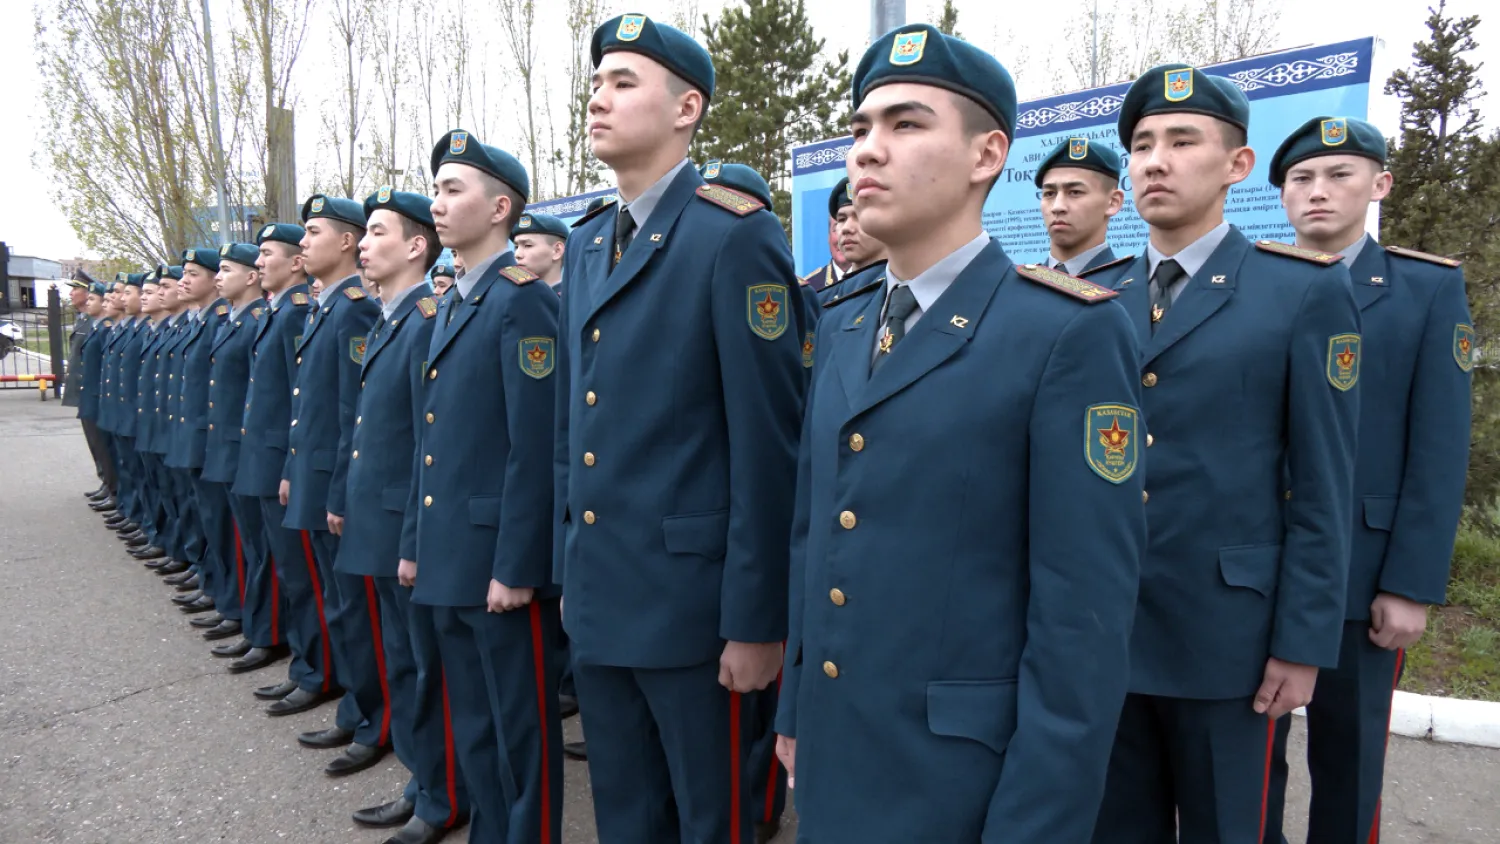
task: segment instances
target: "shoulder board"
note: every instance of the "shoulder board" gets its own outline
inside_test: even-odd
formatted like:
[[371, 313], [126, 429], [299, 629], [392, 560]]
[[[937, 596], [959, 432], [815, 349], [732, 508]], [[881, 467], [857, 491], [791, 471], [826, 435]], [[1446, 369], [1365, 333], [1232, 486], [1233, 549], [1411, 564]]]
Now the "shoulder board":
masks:
[[437, 313], [438, 307], [434, 298], [430, 297], [423, 297], [415, 304], [424, 319], [430, 319]]
[[250, 312], [253, 317], [260, 318], [263, 309], [261, 305], [254, 305], [250, 307]]
[[1339, 263], [1341, 259], [1338, 255], [1315, 250], [1311, 250], [1280, 242], [1267, 240], [1257, 240], [1256, 245], [1260, 250], [1306, 261], [1326, 267]]
[[1117, 297], [1118, 293], [1112, 290], [1042, 265], [1034, 264], [1016, 265], [1017, 273], [1022, 277], [1084, 302], [1091, 303], [1106, 301]]
[[1398, 256], [1435, 264], [1446, 267], [1453, 268], [1461, 266], [1462, 262], [1455, 259], [1409, 249], [1392, 245], [1388, 245], [1384, 248], [1389, 252]]
[[307, 305], [309, 302], [309, 296], [304, 292], [299, 291], [291, 294], [292, 304], [300, 306]]
[[352, 286], [344, 289], [344, 294], [350, 299], [356, 301], [367, 298], [368, 295], [362, 287]]
[[216, 309], [215, 313], [220, 316], [225, 316], [229, 314], [229, 309], [227, 305], [220, 304]]
[[805, 276], [800, 278], [800, 284], [804, 286], [810, 285], [811, 281], [822, 273], [824, 269], [820, 268]]
[[1082, 271], [1076, 276], [1080, 278], [1085, 278], [1094, 273], [1121, 265], [1133, 261], [1136, 256], [1131, 254]]
[[879, 288], [885, 283], [885, 276], [881, 276], [875, 280], [852, 291], [846, 295], [837, 295], [823, 304], [823, 309], [830, 309]]
[[518, 265], [506, 266], [499, 271], [501, 275], [517, 285], [524, 285], [532, 282], [540, 278], [523, 267]]
[[697, 188], [696, 193], [698, 197], [728, 210], [742, 217], [750, 214], [765, 207], [763, 203], [747, 195], [720, 185], [706, 184]]
[[578, 228], [588, 221], [599, 215], [609, 209], [613, 209], [616, 203], [616, 198], [609, 198], [597, 208], [576, 220], [571, 224], [571, 228]]

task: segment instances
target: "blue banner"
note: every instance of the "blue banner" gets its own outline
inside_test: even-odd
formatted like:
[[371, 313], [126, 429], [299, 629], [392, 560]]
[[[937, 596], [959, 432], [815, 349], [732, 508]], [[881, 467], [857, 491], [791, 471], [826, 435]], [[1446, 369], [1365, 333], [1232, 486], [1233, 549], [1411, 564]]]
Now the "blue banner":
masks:
[[[1253, 174], [1230, 191], [1226, 214], [1248, 237], [1291, 241], [1293, 233], [1286, 221], [1277, 190], [1267, 182], [1270, 155], [1287, 135], [1312, 116], [1322, 114], [1368, 118], [1373, 40], [1368, 38], [1333, 44], [1295, 49], [1203, 68], [1214, 74], [1230, 78], [1245, 92], [1252, 105], [1248, 141], [1258, 154]], [[1016, 133], [1006, 168], [984, 206], [984, 225], [1016, 261], [1040, 261], [1048, 255], [1048, 239], [1040, 212], [1040, 195], [1033, 183], [1037, 166], [1054, 146], [1069, 137], [1087, 137], [1091, 143], [1110, 145], [1128, 164], [1128, 156], [1117, 138], [1115, 126], [1128, 82], [1019, 104]], [[797, 272], [804, 275], [829, 262], [827, 198], [843, 174], [851, 139], [845, 136], [792, 149], [793, 238]], [[1140, 253], [1146, 241], [1146, 226], [1135, 212], [1128, 174], [1120, 184], [1126, 195], [1125, 208], [1111, 221], [1108, 239], [1116, 253]]]
[[594, 199], [600, 197], [615, 197], [618, 191], [612, 187], [583, 194], [556, 199], [529, 203], [525, 209], [529, 211], [553, 215], [570, 224], [584, 214], [589, 203]]

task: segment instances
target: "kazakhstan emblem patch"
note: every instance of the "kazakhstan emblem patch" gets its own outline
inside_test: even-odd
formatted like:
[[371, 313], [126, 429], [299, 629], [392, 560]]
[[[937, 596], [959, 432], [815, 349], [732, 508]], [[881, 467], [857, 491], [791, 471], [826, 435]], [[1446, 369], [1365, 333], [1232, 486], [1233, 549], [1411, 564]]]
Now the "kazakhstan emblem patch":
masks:
[[555, 363], [555, 340], [550, 337], [529, 337], [521, 340], [519, 344], [519, 360], [521, 370], [527, 375], [536, 379], [546, 378], [553, 371]]
[[1465, 372], [1470, 372], [1474, 366], [1476, 335], [1472, 326], [1465, 324], [1457, 324], [1455, 328], [1453, 354], [1459, 368]]
[[767, 340], [774, 340], [784, 333], [789, 323], [788, 290], [785, 286], [772, 283], [751, 285], [747, 291], [747, 321], [752, 331], [758, 336]]
[[1335, 335], [1329, 339], [1327, 367], [1327, 375], [1330, 382], [1334, 387], [1342, 391], [1347, 391], [1357, 384], [1359, 374], [1361, 339], [1360, 335], [1351, 333]]
[[1090, 468], [1103, 479], [1115, 484], [1123, 483], [1133, 475], [1139, 463], [1139, 413], [1134, 407], [1121, 404], [1097, 404], [1086, 410], [1085, 449], [1086, 460]]
[[363, 364], [366, 348], [366, 337], [360, 336], [350, 338], [349, 348], [351, 360], [358, 364]]
[[814, 340], [815, 336], [815, 332], [810, 331], [805, 333], [804, 341], [802, 347], [803, 364], [805, 368], [810, 368], [813, 366], [815, 345]]

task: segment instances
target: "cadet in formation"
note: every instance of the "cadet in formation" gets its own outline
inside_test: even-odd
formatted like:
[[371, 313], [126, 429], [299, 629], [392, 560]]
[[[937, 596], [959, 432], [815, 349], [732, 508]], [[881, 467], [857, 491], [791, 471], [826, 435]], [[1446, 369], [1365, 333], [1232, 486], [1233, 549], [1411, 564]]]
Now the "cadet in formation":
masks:
[[1108, 223], [1123, 207], [1124, 195], [1120, 187], [1120, 159], [1110, 147], [1092, 143], [1086, 138], [1069, 138], [1061, 142], [1043, 161], [1034, 180], [1040, 194], [1041, 214], [1048, 233], [1050, 249], [1046, 265], [1076, 277], [1086, 277], [1093, 272], [1130, 261], [1134, 255], [1117, 257], [1107, 243]]
[[80, 421], [101, 486], [86, 496], [96, 512], [107, 512], [110, 508], [101, 504], [113, 503], [117, 488], [117, 479], [109, 441], [98, 425], [99, 404], [104, 345], [114, 323], [114, 308], [109, 302], [108, 286], [98, 281], [89, 281], [84, 307], [89, 320], [88, 329], [79, 347], [77, 369], [79, 376], [75, 393]]
[[862, 228], [853, 201], [853, 189], [847, 176], [840, 179], [830, 195], [829, 210], [836, 227], [838, 249], [851, 263], [852, 269], [841, 281], [821, 287], [817, 293], [820, 306], [842, 298], [854, 289], [855, 282], [848, 282], [851, 276], [885, 262], [887, 257], [885, 246]]
[[511, 233], [517, 263], [542, 279], [558, 296], [562, 295], [562, 271], [567, 237], [571, 230], [569, 226], [557, 217], [549, 214], [527, 212], [522, 214]]

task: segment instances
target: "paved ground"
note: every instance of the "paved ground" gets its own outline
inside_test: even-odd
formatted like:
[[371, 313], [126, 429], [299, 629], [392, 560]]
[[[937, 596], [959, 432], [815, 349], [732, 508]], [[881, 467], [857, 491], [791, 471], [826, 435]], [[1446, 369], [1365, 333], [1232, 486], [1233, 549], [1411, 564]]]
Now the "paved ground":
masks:
[[[73, 410], [38, 401], [34, 390], [0, 390], [0, 796], [0, 840], [7, 843], [148, 844], [184, 841], [378, 844], [382, 834], [353, 827], [349, 811], [394, 797], [406, 777], [394, 761], [345, 780], [329, 780], [319, 770], [332, 754], [299, 748], [295, 733], [329, 725], [332, 707], [284, 719], [267, 719], [249, 691], [281, 674], [280, 668], [232, 677], [166, 599], [170, 590], [123, 553], [121, 546], [86, 507], [79, 493], [96, 485]], [[1500, 751], [1393, 738], [1383, 841], [1479, 844], [1500, 841]], [[594, 843], [585, 766], [569, 762], [564, 841]], [[1293, 842], [1302, 840], [1307, 777], [1294, 772], [1287, 827]], [[568, 723], [569, 738], [577, 738], [577, 720]], [[1301, 754], [1300, 732], [1294, 734], [1294, 754]], [[790, 828], [777, 842], [793, 840]]]

